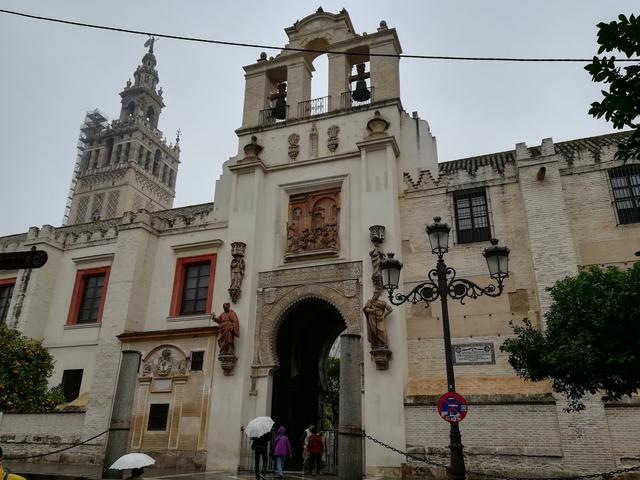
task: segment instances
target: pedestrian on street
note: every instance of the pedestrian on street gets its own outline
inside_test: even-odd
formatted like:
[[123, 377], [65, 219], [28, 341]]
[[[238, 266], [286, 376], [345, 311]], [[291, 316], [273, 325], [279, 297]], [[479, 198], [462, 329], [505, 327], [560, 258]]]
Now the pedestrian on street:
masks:
[[130, 476], [125, 480], [143, 480], [144, 468], [133, 468], [131, 472], [131, 476]]
[[254, 462], [255, 476], [256, 480], [267, 480], [264, 474], [268, 459], [268, 446], [271, 435], [271, 432], [267, 432], [261, 436], [252, 438], [252, 443], [251, 447], [254, 451]]
[[311, 434], [311, 429], [315, 426], [311, 422], [308, 427], [304, 431], [301, 438], [302, 449], [303, 465], [303, 472], [306, 472], [308, 470], [309, 460], [309, 454], [307, 448], [307, 442], [308, 438]]
[[292, 454], [292, 447], [286, 434], [286, 430], [284, 426], [280, 426], [277, 434], [273, 443], [273, 454], [275, 458], [276, 466], [276, 478], [283, 479], [283, 469], [285, 458], [287, 457], [291, 458]]
[[309, 466], [308, 473], [312, 474], [315, 466], [316, 475], [320, 474], [322, 454], [324, 450], [324, 443], [322, 437], [316, 433], [316, 428], [314, 425], [311, 429], [311, 434], [307, 440], [307, 449], [309, 453]]
[[0, 446], [0, 480], [26, 480], [25, 478], [16, 474], [11, 473], [8, 467], [4, 466], [3, 461], [3, 452]]

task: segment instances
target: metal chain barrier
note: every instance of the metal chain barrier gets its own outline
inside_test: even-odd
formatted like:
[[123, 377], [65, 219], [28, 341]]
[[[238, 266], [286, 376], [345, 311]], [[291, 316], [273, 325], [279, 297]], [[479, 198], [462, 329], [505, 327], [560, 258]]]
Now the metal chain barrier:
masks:
[[33, 455], [25, 456], [14, 457], [4, 456], [5, 460], [20, 460], [43, 457], [62, 452], [76, 447], [87, 443], [105, 434], [110, 431], [117, 430], [124, 430], [120, 428], [111, 428], [113, 429], [106, 430], [90, 438], [83, 441], [60, 449], [45, 453]]
[[[616, 475], [640, 471], [640, 465], [636, 466], [628, 467], [606, 472], [570, 476], [548, 477], [518, 477], [496, 474], [489, 474], [482, 472], [468, 470], [467, 473], [472, 475], [494, 480], [581, 480], [594, 479], [602, 477], [610, 477]], [[441, 468], [448, 469], [449, 465], [442, 464], [429, 459], [420, 457], [400, 450], [366, 434], [363, 429], [362, 437], [371, 441], [389, 450], [404, 456], [410, 459], [433, 466]]]

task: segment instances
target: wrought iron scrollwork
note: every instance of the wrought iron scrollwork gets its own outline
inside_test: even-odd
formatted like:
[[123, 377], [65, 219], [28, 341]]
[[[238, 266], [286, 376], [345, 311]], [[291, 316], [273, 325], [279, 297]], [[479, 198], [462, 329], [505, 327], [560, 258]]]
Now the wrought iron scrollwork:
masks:
[[418, 284], [406, 295], [392, 290], [388, 290], [390, 302], [394, 305], [400, 305], [408, 301], [413, 304], [423, 301], [428, 304], [437, 300], [444, 291], [447, 296], [464, 304], [464, 299], [467, 298], [475, 299], [483, 295], [493, 297], [497, 297], [502, 293], [504, 286], [502, 281], [498, 280], [498, 285], [490, 284], [486, 287], [482, 287], [471, 281], [466, 279], [456, 277], [456, 271], [451, 267], [446, 267], [446, 285], [443, 291], [440, 289], [437, 269], [433, 269], [429, 271], [428, 276], [429, 280]]

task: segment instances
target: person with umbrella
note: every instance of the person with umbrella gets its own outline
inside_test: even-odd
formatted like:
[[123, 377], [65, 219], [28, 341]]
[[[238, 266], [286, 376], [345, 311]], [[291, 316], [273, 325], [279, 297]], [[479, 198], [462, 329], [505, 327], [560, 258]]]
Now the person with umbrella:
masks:
[[126, 454], [117, 459], [111, 466], [110, 469], [121, 470], [132, 469], [131, 474], [126, 480], [143, 480], [144, 467], [155, 464], [155, 460], [151, 457], [143, 453], [134, 452]]
[[274, 422], [270, 417], [262, 416], [257, 417], [250, 421], [244, 429], [245, 434], [253, 441], [251, 447], [254, 451], [254, 462], [255, 476], [256, 480], [265, 480], [264, 472], [268, 459], [268, 448], [271, 437], [271, 429], [273, 428]]
[[271, 431], [265, 433], [259, 437], [252, 438], [252, 443], [251, 447], [254, 451], [254, 467], [256, 480], [266, 480], [264, 473], [268, 459], [268, 447], [271, 436]]

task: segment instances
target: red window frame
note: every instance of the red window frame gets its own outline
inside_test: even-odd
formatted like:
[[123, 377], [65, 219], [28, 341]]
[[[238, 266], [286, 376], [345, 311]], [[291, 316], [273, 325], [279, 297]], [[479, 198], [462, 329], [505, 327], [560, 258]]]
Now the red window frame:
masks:
[[212, 307], [213, 293], [216, 265], [216, 254], [211, 254], [188, 257], [177, 258], [176, 264], [171, 302], [169, 316], [181, 316], [180, 309], [181, 311], [182, 298], [184, 286], [186, 269], [187, 266], [201, 263], [210, 262], [210, 270], [207, 294], [207, 299], [205, 307], [205, 314], [210, 314]]
[[[86, 277], [104, 273], [104, 282], [96, 324], [101, 324], [104, 305], [107, 293], [110, 270], [110, 266], [102, 267], [88, 269], [78, 270], [76, 274], [75, 282], [71, 300], [67, 322], [67, 325], [76, 325], [77, 322], [85, 284]], [[92, 323], [85, 323], [88, 325], [92, 325]]]
[[[15, 293], [15, 286], [17, 279], [17, 277], [9, 277], [11, 278], [6, 278], [0, 279], [0, 286], [6, 286], [13, 285], [14, 287], [13, 293], [12, 294], [12, 298]], [[11, 300], [11, 298], [9, 302], [10, 304]], [[0, 321], [2, 321], [1, 318]]]

